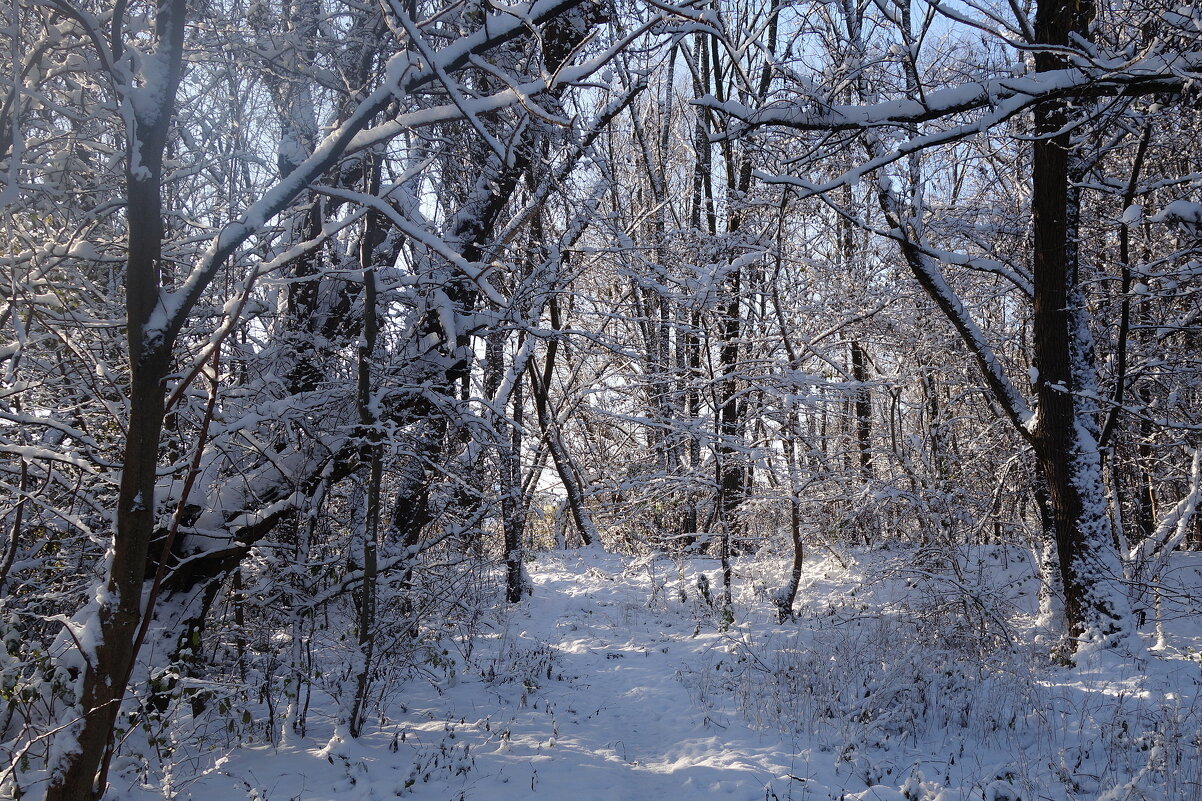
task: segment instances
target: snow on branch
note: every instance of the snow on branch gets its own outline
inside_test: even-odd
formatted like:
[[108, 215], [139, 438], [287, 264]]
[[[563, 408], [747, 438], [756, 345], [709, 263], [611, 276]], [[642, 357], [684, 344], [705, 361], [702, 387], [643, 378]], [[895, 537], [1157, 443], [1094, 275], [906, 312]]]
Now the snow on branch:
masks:
[[456, 70], [467, 64], [474, 54], [487, 51], [527, 33], [530, 25], [542, 23], [580, 4], [585, 0], [535, 0], [531, 4], [506, 8], [504, 12], [490, 15], [481, 29], [437, 51], [429, 65], [407, 52], [393, 56], [386, 70], [387, 80], [364, 98], [343, 123], [328, 134], [309, 157], [303, 161], [285, 178], [266, 191], [260, 199], [245, 210], [239, 220], [225, 225], [198, 260], [180, 290], [164, 294], [146, 329], [147, 340], [170, 340], [182, 329], [188, 314], [216, 274], [221, 264], [273, 217], [283, 211], [301, 193], [345, 155], [357, 136], [385, 109], [395, 96], [406, 95], [435, 80], [439, 73]]
[[1202, 450], [1194, 449], [1192, 460], [1190, 486], [1188, 492], [1162, 519], [1153, 534], [1130, 551], [1128, 559], [1139, 568], [1147, 561], [1171, 551], [1184, 541], [1189, 532], [1189, 528], [1202, 497]]
[[404, 216], [383, 199], [361, 192], [334, 187], [315, 187], [316, 191], [335, 197], [360, 203], [373, 209], [385, 217], [409, 238], [436, 253], [476, 284], [490, 301], [501, 307], [507, 306], [508, 301], [497, 289], [490, 284], [485, 276], [488, 267], [470, 262], [438, 236], [426, 230]]
[[1159, 223], [1175, 223], [1198, 230], [1202, 230], [1202, 203], [1193, 202], [1185, 200], [1176, 200], [1168, 204], [1158, 213], [1148, 218], [1150, 222]]
[[[1005, 368], [985, 334], [961, 299], [948, 283], [940, 266], [925, 249], [922, 235], [914, 236], [906, 221], [903, 203], [891, 181], [883, 180], [878, 183], [878, 198], [882, 209], [892, 229], [891, 235], [901, 246], [903, 256], [920, 285], [952, 324], [973, 356], [994, 398], [1020, 434], [1030, 436], [1037, 417], [1007, 374]], [[884, 143], [872, 132], [865, 132], [870, 154], [878, 157], [885, 149]]]
[[739, 121], [719, 136], [733, 139], [756, 127], [775, 126], [812, 131], [853, 131], [885, 126], [902, 126], [942, 119], [965, 113], [988, 109], [979, 119], [956, 128], [959, 137], [965, 136], [965, 128], [981, 132], [1044, 100], [1092, 96], [1142, 95], [1157, 92], [1178, 91], [1202, 71], [1202, 51], [1179, 54], [1156, 54], [1134, 61], [1117, 59], [1019, 77], [1008, 77], [929, 91], [920, 99], [895, 99], [867, 105], [828, 105], [820, 98], [777, 102], [765, 108], [754, 108], [734, 100], [720, 100], [709, 94], [696, 100], [695, 104], [724, 114]]

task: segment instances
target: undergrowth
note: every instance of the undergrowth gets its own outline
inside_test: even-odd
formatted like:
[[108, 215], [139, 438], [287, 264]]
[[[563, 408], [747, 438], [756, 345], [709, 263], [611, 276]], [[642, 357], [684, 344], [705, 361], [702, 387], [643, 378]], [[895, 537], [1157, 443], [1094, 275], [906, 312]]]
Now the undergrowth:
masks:
[[937, 562], [922, 554], [886, 559], [860, 583], [829, 594], [816, 594], [788, 627], [747, 625], [731, 630], [703, 667], [682, 673], [681, 679], [710, 721], [736, 715], [761, 729], [783, 732], [795, 739], [798, 749], [833, 755], [841, 771], [865, 784], [898, 787], [910, 801], [947, 801], [947, 788], [960, 788], [966, 801], [1077, 801], [1199, 801], [1202, 797], [1202, 714], [1194, 699], [1156, 692], [1139, 664], [1130, 663], [1095, 678], [1058, 667], [1027, 641], [1035, 620], [1028, 603], [1035, 591], [1003, 567], [997, 550], [985, 549], [969, 560]]

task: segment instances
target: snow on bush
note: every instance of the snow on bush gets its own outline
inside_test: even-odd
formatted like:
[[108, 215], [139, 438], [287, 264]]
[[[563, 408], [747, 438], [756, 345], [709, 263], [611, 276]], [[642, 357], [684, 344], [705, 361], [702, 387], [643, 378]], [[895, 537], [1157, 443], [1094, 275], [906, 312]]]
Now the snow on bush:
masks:
[[[702, 667], [682, 673], [681, 680], [714, 723], [736, 716], [761, 729], [785, 732], [810, 759], [833, 759], [837, 769], [869, 786], [896, 787], [908, 801], [1018, 801], [1022, 799], [1088, 799], [1102, 801], [1202, 799], [1202, 712], [1194, 696], [1162, 692], [1162, 685], [1179, 686], [1181, 676], [1163, 677], [1147, 665], [1116, 657], [1069, 670], [1051, 663], [1046, 652], [1031, 646], [1037, 588], [1029, 555], [1018, 549], [986, 547], [948, 553], [862, 554], [850, 573], [831, 581], [841, 570], [829, 559], [810, 569], [808, 603], [793, 625], [779, 628], [749, 624], [733, 629]], [[854, 798], [897, 798], [868, 791]]]

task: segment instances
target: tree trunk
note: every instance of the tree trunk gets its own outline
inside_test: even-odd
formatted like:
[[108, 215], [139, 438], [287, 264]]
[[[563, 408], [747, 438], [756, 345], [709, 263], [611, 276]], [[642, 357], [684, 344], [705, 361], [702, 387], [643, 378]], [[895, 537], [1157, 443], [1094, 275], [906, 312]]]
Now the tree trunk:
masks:
[[[376, 267], [377, 249], [383, 244], [385, 237], [384, 223], [377, 212], [369, 212], [359, 250], [359, 260], [363, 275], [363, 293], [361, 337], [357, 350], [357, 408], [368, 469], [362, 539], [362, 579], [357, 597], [357, 640], [360, 660], [356, 668], [354, 695], [347, 723], [350, 736], [357, 738], [361, 735], [366, 714], [365, 708], [370, 688], [371, 666], [374, 650], [374, 632], [376, 621], [379, 526], [381, 511], [381, 488], [383, 476], [383, 446], [376, 404], [373, 395], [372, 367], [379, 333], [377, 302]], [[370, 166], [369, 193], [377, 193], [379, 185], [379, 163], [373, 158]]]
[[861, 481], [868, 482], [873, 478], [871, 440], [872, 412], [871, 394], [867, 384], [868, 379], [867, 368], [867, 354], [859, 341], [854, 341], [850, 344], [852, 376], [856, 383], [854, 394], [854, 407], [856, 422], [856, 439], [859, 456], [859, 468]]
[[[563, 442], [558, 422], [549, 403], [549, 390], [560, 340], [553, 338], [547, 344], [543, 368], [540, 376], [535, 359], [531, 359], [527, 368], [529, 376], [537, 420], [565, 492], [568, 510], [584, 545], [589, 546], [600, 540], [584, 499], [583, 484], [579, 470]], [[562, 327], [557, 299], [553, 297], [548, 304], [552, 329], [558, 331]]]
[[[1070, 119], [1063, 101], [1048, 101], [1036, 107], [1033, 164], [1034, 278], [1034, 361], [1037, 371], [1038, 416], [1031, 435], [1039, 470], [1045, 484], [1064, 592], [1070, 637], [1079, 642], [1110, 642], [1127, 630], [1130, 615], [1125, 596], [1117, 585], [1123, 575], [1114, 546], [1102, 477], [1095, 402], [1086, 395], [1097, 390], [1086, 315], [1077, 287], [1076, 206], [1069, 179], [1070, 134], [1063, 131]], [[1053, 47], [1072, 45], [1072, 35], [1085, 36], [1094, 9], [1091, 4], [1056, 0], [1040, 4], [1036, 18], [1036, 42]], [[1065, 67], [1064, 57], [1049, 49], [1036, 52], [1037, 70], [1046, 71]]]
[[522, 540], [525, 532], [526, 510], [521, 502], [520, 457], [523, 441], [523, 423], [522, 414], [524, 403], [523, 383], [518, 375], [513, 385], [512, 422], [509, 442], [504, 444], [499, 450], [502, 485], [501, 508], [507, 567], [506, 596], [508, 602], [517, 604], [532, 587], [525, 572], [525, 551]]
[[81, 801], [103, 794], [113, 730], [136, 655], [134, 646], [142, 614], [143, 583], [146, 577], [150, 544], [156, 521], [155, 497], [159, 448], [165, 412], [164, 380], [171, 368], [172, 340], [167, 332], [150, 324], [160, 302], [160, 269], [164, 228], [162, 216], [162, 176], [163, 156], [177, 88], [182, 72], [182, 46], [186, 7], [183, 0], [169, 0], [159, 6], [155, 24], [159, 56], [166, 67], [164, 74], [147, 77], [150, 85], [133, 91], [159, 91], [158, 102], [140, 108], [127, 133], [126, 173], [128, 234], [126, 276], [127, 343], [131, 373], [129, 394], [130, 412], [116, 511], [116, 526], [103, 594], [98, 601], [96, 641], [80, 643], [87, 665], [81, 682], [77, 710], [83, 719], [71, 722], [55, 735], [55, 747], [63, 755], [52, 771], [46, 794], [47, 801]]

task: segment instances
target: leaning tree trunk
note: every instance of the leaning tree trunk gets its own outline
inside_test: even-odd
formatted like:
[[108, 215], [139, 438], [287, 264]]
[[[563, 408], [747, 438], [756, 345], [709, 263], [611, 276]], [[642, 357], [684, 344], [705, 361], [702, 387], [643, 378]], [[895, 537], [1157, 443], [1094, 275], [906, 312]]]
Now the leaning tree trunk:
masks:
[[[584, 483], [581, 472], [563, 441], [562, 434], [554, 409], [550, 405], [550, 387], [553, 376], [560, 340], [553, 336], [547, 343], [542, 370], [538, 369], [537, 360], [532, 358], [527, 366], [537, 420], [565, 492], [567, 507], [583, 544], [588, 547], [601, 541], [585, 501], [584, 492]], [[548, 302], [551, 327], [555, 332], [561, 330], [562, 323], [557, 299], [553, 295]]]

